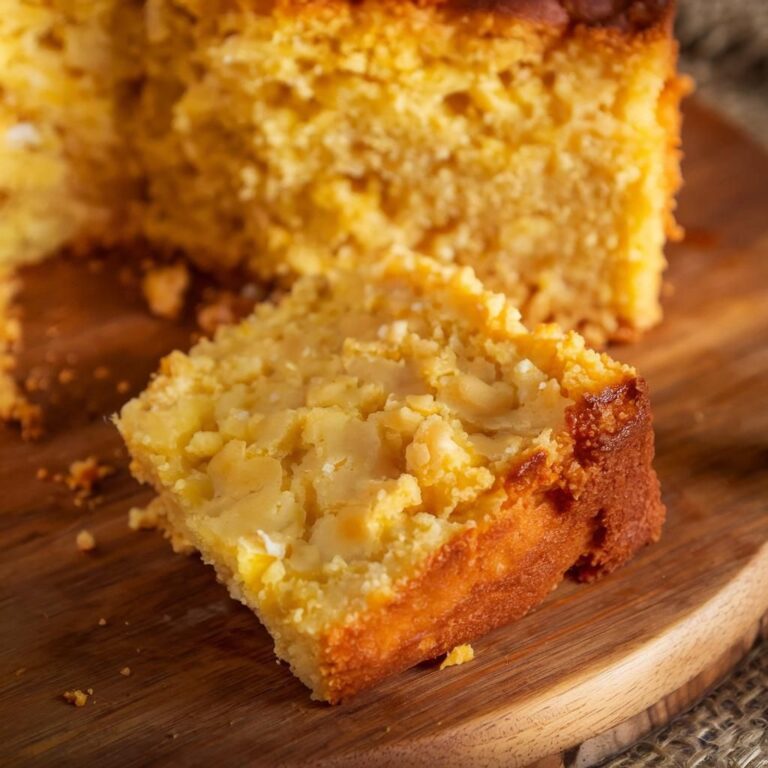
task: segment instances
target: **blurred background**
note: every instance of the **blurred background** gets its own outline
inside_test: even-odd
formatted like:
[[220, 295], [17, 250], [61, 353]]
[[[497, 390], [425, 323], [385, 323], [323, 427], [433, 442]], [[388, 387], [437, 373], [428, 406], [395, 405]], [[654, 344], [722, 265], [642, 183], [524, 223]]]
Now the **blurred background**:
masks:
[[681, 45], [681, 69], [694, 77], [697, 83], [696, 98], [713, 105], [727, 114], [768, 149], [768, 0], [678, 0], [677, 35]]

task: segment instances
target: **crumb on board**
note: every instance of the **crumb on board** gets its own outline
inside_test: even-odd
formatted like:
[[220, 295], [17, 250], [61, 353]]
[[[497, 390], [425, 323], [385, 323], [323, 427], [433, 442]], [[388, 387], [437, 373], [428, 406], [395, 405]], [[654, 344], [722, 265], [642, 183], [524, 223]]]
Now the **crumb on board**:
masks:
[[49, 372], [36, 368], [31, 371], [26, 377], [23, 384], [24, 390], [29, 394], [48, 390], [50, 382], [49, 377]]
[[113, 474], [115, 470], [111, 465], [100, 463], [95, 456], [89, 456], [84, 459], [73, 461], [69, 467], [68, 474], [64, 477], [64, 481], [69, 489], [77, 492], [83, 497], [89, 496], [98, 482], [102, 479]]
[[264, 297], [264, 290], [254, 284], [248, 284], [238, 293], [224, 289], [210, 289], [204, 294], [202, 303], [196, 310], [196, 318], [197, 324], [204, 334], [209, 336], [213, 334], [219, 326], [232, 324], [242, 319], [252, 311], [256, 303]]
[[42, 436], [43, 432], [43, 413], [41, 407], [31, 403], [22, 397], [15, 405], [13, 419], [21, 426], [21, 435], [24, 440], [34, 440]]
[[198, 325], [203, 332], [208, 335], [212, 335], [219, 326], [235, 323], [236, 316], [230, 303], [222, 296], [219, 300], [208, 303], [198, 308], [196, 315], [196, 320]]
[[65, 385], [71, 383], [75, 378], [75, 371], [71, 368], [62, 368], [58, 373], [57, 378], [60, 384]]
[[[41, 407], [32, 403], [17, 389], [11, 379], [0, 368], [0, 420], [19, 425], [22, 440], [35, 440], [43, 435], [43, 413]], [[9, 395], [5, 396], [5, 389], [10, 390]]]
[[107, 366], [101, 365], [96, 367], [93, 371], [93, 375], [94, 379], [99, 380], [104, 380], [110, 377], [111, 373], [110, 369]]
[[107, 621], [106, 618], [103, 617], [98, 620], [98, 625], [102, 627], [107, 625]]
[[83, 529], [77, 534], [76, 541], [77, 548], [82, 552], [90, 552], [94, 550], [96, 546], [96, 540], [92, 533], [86, 529]]
[[169, 266], [151, 267], [142, 280], [142, 292], [152, 314], [159, 317], [170, 319], [176, 319], [183, 309], [185, 296], [190, 282], [189, 269], [182, 263]]
[[133, 531], [144, 530], [151, 530], [157, 528], [158, 524], [158, 518], [157, 511], [151, 506], [144, 508], [133, 507], [129, 511], [128, 527]]
[[118, 382], [116, 386], [116, 391], [120, 394], [125, 394], [129, 392], [131, 387], [130, 382], [124, 379]]
[[36, 472], [36, 479], [41, 480], [41, 481], [47, 479], [49, 475], [49, 470], [45, 467], [39, 467]]
[[131, 675], [131, 668], [128, 666], [124, 666], [120, 671], [120, 675], [127, 677]]
[[82, 707], [86, 705], [89, 697], [92, 693], [92, 689], [89, 688], [90, 694], [79, 689], [72, 690], [64, 691], [63, 697], [66, 702], [77, 707]]
[[463, 644], [455, 647], [448, 653], [440, 665], [439, 669], [441, 670], [449, 667], [463, 664], [473, 660], [474, 658], [474, 650], [470, 644]]

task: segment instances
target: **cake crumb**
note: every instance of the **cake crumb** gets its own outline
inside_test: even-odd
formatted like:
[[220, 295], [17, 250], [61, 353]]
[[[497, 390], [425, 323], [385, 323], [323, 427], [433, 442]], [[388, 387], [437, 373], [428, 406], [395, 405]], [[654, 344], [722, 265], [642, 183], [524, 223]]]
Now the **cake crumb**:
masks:
[[127, 677], [131, 675], [131, 670], [129, 666], [125, 666], [120, 670], [120, 674], [125, 677]]
[[124, 379], [118, 382], [116, 386], [116, 391], [120, 394], [127, 394], [130, 390], [130, 382]]
[[36, 479], [40, 480], [44, 480], [48, 478], [49, 474], [49, 470], [44, 467], [39, 467], [36, 472]]
[[470, 644], [462, 644], [455, 647], [448, 653], [443, 661], [440, 665], [439, 669], [442, 670], [448, 667], [464, 664], [474, 659], [474, 650]]
[[102, 627], [107, 625], [107, 621], [106, 618], [103, 617], [99, 619], [98, 624], [99, 626], [103, 626]]
[[29, 394], [48, 390], [49, 386], [49, 382], [48, 373], [34, 368], [26, 377], [23, 384], [25, 391]]
[[84, 459], [73, 461], [69, 468], [68, 475], [64, 476], [64, 481], [69, 489], [77, 492], [81, 498], [89, 496], [101, 479], [114, 474], [114, 467], [107, 464], [101, 464], [95, 456], [89, 456]]
[[[66, 702], [77, 707], [82, 707], [86, 705], [90, 694], [79, 689], [64, 691], [63, 697]], [[92, 688], [88, 690], [92, 692]]]
[[90, 552], [94, 550], [96, 546], [95, 538], [91, 532], [86, 529], [82, 529], [77, 535], [76, 542], [78, 549], [82, 552]]
[[93, 374], [94, 379], [99, 380], [104, 380], [110, 377], [111, 373], [110, 369], [106, 366], [100, 365], [94, 369]]
[[230, 306], [225, 300], [220, 300], [200, 307], [197, 311], [196, 316], [197, 324], [206, 335], [212, 335], [219, 326], [231, 324], [235, 322], [235, 315]]
[[23, 441], [31, 441], [39, 438], [44, 434], [43, 421], [43, 412], [41, 407], [30, 402], [10, 381], [4, 373], [0, 364], [0, 395], [3, 395], [2, 389], [7, 385], [13, 391], [7, 396], [8, 403], [3, 405], [0, 410], [0, 420], [18, 424]]
[[143, 530], [151, 530], [157, 528], [158, 524], [158, 516], [156, 511], [150, 506], [146, 508], [141, 508], [135, 507], [130, 509], [128, 523], [129, 528], [134, 531]]
[[75, 371], [71, 368], [64, 368], [59, 371], [57, 378], [60, 384], [65, 385], [71, 383], [75, 378]]
[[262, 297], [262, 293], [255, 286], [254, 289], [239, 295], [227, 290], [208, 291], [205, 295], [203, 303], [196, 309], [196, 322], [205, 335], [211, 336], [219, 326], [233, 324], [248, 315], [253, 309], [258, 299]]
[[182, 263], [173, 265], [151, 268], [144, 276], [142, 280], [142, 291], [151, 312], [154, 316], [170, 319], [176, 319], [183, 309], [185, 295], [189, 286], [190, 278], [188, 268]]

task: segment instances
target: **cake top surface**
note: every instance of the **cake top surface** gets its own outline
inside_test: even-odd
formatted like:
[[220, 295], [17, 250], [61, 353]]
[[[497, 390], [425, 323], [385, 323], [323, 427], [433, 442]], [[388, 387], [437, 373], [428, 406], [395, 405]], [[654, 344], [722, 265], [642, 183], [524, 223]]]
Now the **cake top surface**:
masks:
[[332, 8], [347, 5], [380, 4], [395, 11], [399, 8], [416, 7], [437, 7], [448, 11], [471, 12], [475, 11], [492, 13], [512, 19], [523, 19], [539, 24], [561, 28], [576, 25], [617, 29], [626, 32], [639, 32], [670, 20], [674, 6], [674, 0], [397, 0], [393, 2], [386, 0], [272, 0], [266, 3], [262, 0], [241, 0], [235, 4], [232, 0], [179, 0], [182, 5], [201, 15], [236, 9], [241, 10], [251, 5], [260, 12], [276, 8], [288, 12], [299, 9]]
[[[573, 25], [582, 25], [616, 29], [627, 32], [640, 32], [670, 19], [674, 4], [674, 0], [410, 0], [404, 5], [414, 5], [422, 7], [439, 7], [450, 11], [469, 12], [478, 11], [498, 14], [505, 17], [523, 19], [539, 24], [557, 27], [567, 27]], [[292, 7], [332, 4], [333, 0], [277, 0], [278, 6], [288, 9]], [[339, 0], [346, 3], [351, 0]]]
[[202, 341], [187, 355], [172, 353], [146, 392], [126, 405], [118, 422], [138, 469], [181, 513], [196, 542], [202, 539], [229, 559], [246, 584], [261, 588], [293, 578], [322, 583], [350, 565], [370, 585], [382, 586], [382, 573], [373, 579], [369, 565], [382, 566], [388, 577], [406, 562], [417, 562], [463, 526], [481, 524], [499, 511], [505, 500], [505, 478], [533, 452], [544, 452], [554, 463], [566, 448], [565, 409], [587, 392], [597, 392], [627, 377], [630, 370], [586, 348], [577, 334], [564, 335], [547, 325], [530, 334], [520, 322], [518, 313], [502, 295], [487, 292], [469, 269], [442, 267], [429, 259], [395, 255], [360, 273], [340, 272], [325, 278], [303, 278], [279, 304], [263, 304], [242, 324], [221, 329], [213, 341]]

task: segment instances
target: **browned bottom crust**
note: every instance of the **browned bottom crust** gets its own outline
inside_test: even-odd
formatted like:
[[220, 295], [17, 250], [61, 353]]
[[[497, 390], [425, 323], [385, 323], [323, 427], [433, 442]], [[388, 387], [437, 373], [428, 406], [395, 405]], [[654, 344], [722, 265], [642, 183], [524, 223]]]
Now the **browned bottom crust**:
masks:
[[596, 397], [589, 397], [568, 412], [567, 423], [575, 444], [575, 464], [557, 478], [549, 475], [542, 454], [537, 454], [506, 481], [510, 499], [506, 514], [485, 531], [471, 530], [436, 553], [425, 572], [402, 592], [399, 599], [353, 625], [333, 631], [324, 642], [321, 667], [330, 702], [336, 703], [372, 686], [385, 677], [443, 653], [525, 614], [555, 588], [569, 571], [579, 580], [590, 581], [617, 568], [648, 542], [658, 540], [665, 514], [657, 478], [651, 464], [654, 449], [650, 409], [645, 382], [635, 378]]

